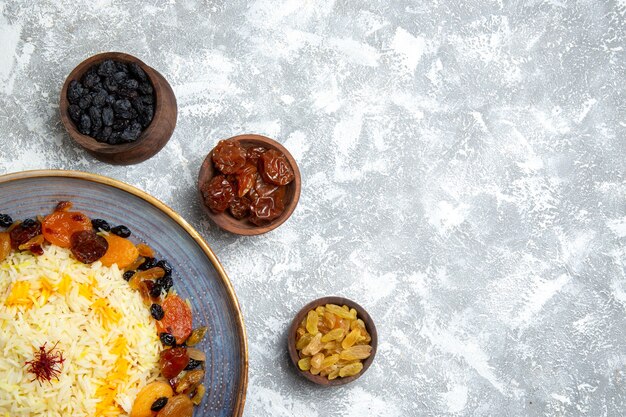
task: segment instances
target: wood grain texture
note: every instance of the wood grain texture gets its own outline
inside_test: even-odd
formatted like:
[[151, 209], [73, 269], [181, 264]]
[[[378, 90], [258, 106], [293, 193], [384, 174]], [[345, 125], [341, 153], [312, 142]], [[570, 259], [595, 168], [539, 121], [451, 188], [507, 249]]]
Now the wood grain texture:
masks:
[[[378, 337], [375, 325], [371, 317], [363, 307], [351, 300], [341, 297], [329, 296], [320, 298], [309, 303], [302, 308], [296, 315], [291, 324], [288, 334], [288, 348], [290, 359], [298, 373], [310, 381], [323, 386], [335, 386], [344, 385], [354, 381], [364, 374], [373, 362], [377, 349]], [[326, 377], [315, 375], [308, 371], [303, 371], [298, 368], [298, 362], [300, 358], [296, 346], [296, 332], [299, 325], [309, 312], [319, 306], [323, 306], [327, 304], [345, 305], [356, 310], [358, 318], [362, 319], [366, 326], [366, 330], [370, 333], [372, 350], [371, 354], [367, 359], [363, 361], [363, 368], [361, 372], [354, 376], [330, 380]]]
[[[92, 155], [101, 161], [117, 165], [128, 165], [142, 162], [158, 153], [168, 142], [175, 128], [177, 120], [177, 103], [172, 88], [162, 75], [132, 55], [118, 52], [108, 52], [95, 55], [81, 62], [68, 76], [61, 90], [59, 108], [62, 123], [72, 140]], [[90, 136], [81, 134], [69, 116], [68, 110], [69, 104], [67, 97], [67, 90], [72, 80], [80, 80], [88, 69], [108, 59], [124, 62], [135, 62], [144, 70], [153, 85], [155, 96], [155, 109], [153, 120], [136, 141], [129, 143], [114, 145], [99, 142]]]
[[285, 203], [285, 209], [281, 216], [267, 225], [261, 226], [257, 226], [251, 223], [246, 219], [237, 220], [227, 212], [217, 213], [213, 212], [205, 206], [202, 190], [215, 174], [215, 168], [212, 161], [212, 150], [207, 156], [201, 166], [198, 177], [198, 191], [201, 204], [207, 214], [212, 221], [221, 228], [234, 234], [250, 236], [263, 234], [275, 229], [282, 224], [291, 216], [297, 205], [301, 191], [301, 175], [297, 164], [295, 160], [288, 150], [279, 143], [271, 139], [264, 136], [253, 134], [242, 134], [228, 139], [237, 140], [244, 148], [256, 146], [262, 146], [268, 149], [274, 149], [283, 153], [292, 168], [294, 172], [294, 180], [286, 186]]

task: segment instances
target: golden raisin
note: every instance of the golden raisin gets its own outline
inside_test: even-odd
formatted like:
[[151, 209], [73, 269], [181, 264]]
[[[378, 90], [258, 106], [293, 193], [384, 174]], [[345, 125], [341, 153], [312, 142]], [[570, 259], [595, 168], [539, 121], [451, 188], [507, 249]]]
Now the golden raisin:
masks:
[[310, 363], [312, 368], [322, 368], [322, 363], [324, 360], [324, 354], [322, 353], [316, 353], [311, 359]]
[[328, 311], [332, 313], [341, 318], [350, 319], [354, 319], [357, 317], [352, 315], [350, 311], [338, 306], [334, 304], [326, 304], [326, 311]]
[[309, 333], [315, 336], [318, 332], [318, 314], [314, 311], [309, 311], [307, 317], [306, 324], [306, 328]]
[[345, 350], [340, 353], [340, 359], [349, 360], [355, 360], [359, 359], [360, 360], [368, 358], [371, 355], [372, 347], [368, 345], [356, 345], [358, 346], [353, 346]]
[[308, 371], [311, 367], [311, 357], [307, 357], [303, 358], [298, 361], [298, 368], [304, 371]]
[[354, 329], [356, 330], [352, 330], [343, 340], [342, 343], [342, 347], [343, 349], [347, 349], [354, 345], [357, 341], [357, 340], [360, 335], [360, 331], [358, 329]]
[[313, 335], [306, 333], [308, 334], [305, 334], [297, 341], [296, 346], [297, 349], [300, 350], [304, 349], [311, 341], [313, 339]]
[[320, 367], [323, 369], [331, 366], [336, 364], [339, 360], [339, 356], [338, 354], [334, 354], [324, 358]]
[[327, 311], [325, 311], [323, 317], [324, 324], [330, 329], [334, 329], [337, 318], [334, 314]]
[[313, 338], [310, 343], [303, 348], [302, 352], [304, 355], [311, 356], [316, 354], [320, 351], [322, 347], [321, 338], [322, 337], [321, 333], [317, 333]]
[[347, 365], [339, 370], [339, 376], [342, 377], [353, 376], [359, 373], [363, 368], [363, 364], [359, 362], [358, 362]]
[[337, 341], [341, 341], [343, 339], [344, 335], [344, 330], [341, 328], [337, 328], [339, 329], [334, 329], [324, 335], [321, 340], [324, 343], [337, 340]]

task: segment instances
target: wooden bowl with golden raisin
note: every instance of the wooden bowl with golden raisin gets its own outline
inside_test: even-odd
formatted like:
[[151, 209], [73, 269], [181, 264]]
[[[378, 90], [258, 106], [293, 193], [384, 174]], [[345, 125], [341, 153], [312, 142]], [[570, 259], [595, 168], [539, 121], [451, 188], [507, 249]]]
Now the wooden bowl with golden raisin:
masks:
[[302, 308], [295, 317], [290, 327], [288, 337], [288, 349], [291, 360], [301, 375], [314, 383], [325, 386], [335, 386], [347, 384], [359, 378], [369, 367], [374, 359], [377, 348], [377, 332], [373, 321], [368, 313], [358, 304], [348, 299], [340, 297], [324, 297], [311, 302]]

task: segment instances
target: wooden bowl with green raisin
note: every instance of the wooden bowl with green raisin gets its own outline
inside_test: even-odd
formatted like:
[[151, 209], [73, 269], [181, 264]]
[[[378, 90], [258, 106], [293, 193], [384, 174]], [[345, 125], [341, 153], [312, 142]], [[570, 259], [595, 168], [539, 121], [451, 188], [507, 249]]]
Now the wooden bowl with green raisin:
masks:
[[[371, 365], [374, 360], [377, 349], [378, 337], [375, 325], [371, 317], [363, 307], [351, 300], [341, 297], [332, 296], [330, 297], [324, 297], [313, 301], [304, 306], [296, 315], [291, 324], [288, 334], [288, 350], [290, 358], [298, 373], [305, 378], [314, 383], [324, 386], [335, 386], [344, 385], [354, 381], [363, 375]], [[310, 311], [313, 311], [322, 306], [328, 311], [326, 306], [330, 304], [341, 306], [347, 306], [349, 310], [356, 309], [356, 318], [361, 320], [369, 337], [369, 341], [357, 343], [362, 346], [367, 345], [371, 346], [371, 350], [367, 358], [360, 360], [362, 364], [362, 369], [354, 375], [340, 376], [330, 380], [328, 376], [320, 374], [315, 375], [308, 370], [302, 370], [299, 365], [299, 361], [303, 359], [302, 350], [298, 349], [298, 341], [303, 337], [298, 335], [298, 328], [301, 328], [303, 321], [306, 321]], [[351, 345], [352, 349], [358, 345]], [[339, 327], [335, 327], [335, 332]], [[343, 339], [347, 339], [347, 334]]]

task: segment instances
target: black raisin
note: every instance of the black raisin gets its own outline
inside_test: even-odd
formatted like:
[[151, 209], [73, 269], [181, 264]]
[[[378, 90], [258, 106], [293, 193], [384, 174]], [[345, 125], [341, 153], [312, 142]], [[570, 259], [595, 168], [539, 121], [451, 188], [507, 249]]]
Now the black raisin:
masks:
[[103, 219], [93, 219], [91, 220], [92, 226], [96, 231], [100, 230], [109, 232], [108, 231], [111, 229], [109, 223]]
[[140, 66], [136, 63], [129, 63], [128, 66], [129, 72], [137, 79], [142, 82], [147, 81], [147, 76]]
[[125, 119], [114, 119], [114, 122], [112, 126], [114, 131], [116, 131], [120, 132], [120, 133], [130, 125], [130, 121]]
[[89, 95], [83, 95], [80, 99], [78, 104], [80, 108], [84, 110], [91, 106], [92, 101], [92, 97]]
[[104, 106], [108, 97], [108, 92], [104, 89], [98, 89], [95, 93], [93, 97], [92, 104], [93, 106], [100, 107]]
[[74, 122], [79, 122], [81, 117], [82, 112], [81, 108], [77, 105], [75, 104], [71, 104], [68, 108], [68, 112], [71, 118]]
[[139, 91], [144, 94], [151, 94], [153, 93], [153, 89], [152, 85], [148, 82], [144, 82], [139, 85]]
[[106, 126], [102, 129], [101, 134], [101, 135], [104, 140], [108, 140], [110, 137], [112, 133], [112, 129], [110, 126]]
[[129, 281], [135, 273], [135, 271], [126, 271], [125, 273], [124, 271], [123, 277], [125, 281]]
[[6, 214], [0, 214], [0, 227], [6, 228], [10, 226], [13, 222], [13, 221], [10, 215]]
[[138, 97], [138, 94], [136, 90], [129, 89], [125, 88], [121, 88], [123, 89], [118, 90], [118, 94], [129, 99], [133, 99]]
[[166, 397], [161, 397], [154, 401], [154, 402], [151, 407], [151, 411], [157, 412], [164, 408], [167, 404], [168, 402], [168, 398]]
[[118, 71], [120, 72], [116, 72], [113, 76], [113, 78], [118, 85], [123, 85], [128, 78], [128, 74], [127, 73], [123, 71]]
[[127, 89], [131, 90], [135, 90], [138, 88], [139, 84], [137, 80], [133, 79], [129, 79], [124, 82], [124, 87]]
[[145, 105], [147, 106], [143, 106], [141, 111], [137, 111], [139, 112], [138, 122], [145, 128], [150, 124], [153, 118], [153, 106], [149, 105]]
[[83, 78], [83, 83], [86, 87], [91, 88], [95, 87], [100, 81], [100, 77], [94, 72], [88, 72]]
[[111, 107], [104, 107], [102, 111], [102, 120], [104, 125], [107, 126], [112, 126], [114, 121], [114, 113]]
[[171, 275], [172, 271], [172, 267], [171, 266], [167, 260], [161, 260], [157, 262], [156, 266], [160, 267], [161, 268], [165, 271], [165, 275]]
[[172, 288], [173, 284], [173, 279], [171, 275], [165, 275], [165, 276], [158, 279], [157, 281], [159, 284], [163, 289], [163, 291], [167, 293]]
[[154, 96], [151, 94], [147, 94], [149, 95], [143, 95], [141, 98], [142, 102], [146, 104], [153, 104], [154, 102]]
[[149, 291], [150, 296], [155, 299], [160, 297], [162, 293], [162, 286], [160, 285], [158, 280], [156, 281], [155, 281]]
[[137, 269], [141, 271], [144, 271], [152, 268], [156, 266], [157, 266], [157, 260], [154, 258], [146, 258], [146, 259]]
[[168, 346], [174, 346], [176, 341], [175, 337], [172, 334], [163, 332], [159, 335], [161, 341], [163, 345]]
[[107, 143], [114, 145], [120, 143], [119, 137], [121, 133], [113, 131], [107, 141]]
[[97, 71], [97, 73], [101, 76], [109, 76], [111, 75], [117, 71], [115, 64], [112, 60], [104, 60], [100, 65]]
[[67, 95], [68, 101], [72, 104], [78, 104], [79, 101], [82, 95], [82, 93], [83, 89], [81, 84], [77, 81], [76, 80], [72, 80], [69, 85], [68, 88]]
[[140, 137], [141, 133], [141, 125], [140, 123], [136, 121], [132, 121], [129, 127], [125, 129], [122, 133], [120, 137], [124, 140], [127, 141], [134, 141]]
[[89, 110], [89, 114], [92, 124], [92, 129], [97, 131], [101, 129], [102, 127], [102, 123], [101, 110], [96, 107], [91, 107]]
[[128, 73], [128, 68], [126, 64], [127, 63], [117, 61], [115, 62], [117, 70], [118, 71]]
[[131, 235], [131, 231], [125, 226], [124, 225], [120, 225], [115, 227], [111, 228], [111, 233], [112, 233], [118, 236], [125, 238], [129, 237]]
[[24, 220], [23, 221], [21, 224], [24, 228], [25, 227], [29, 228], [35, 226], [37, 223], [34, 219], [28, 218]]
[[106, 77], [103, 84], [106, 90], [110, 92], [114, 92], [118, 90], [118, 85], [115, 80], [111, 77]]
[[87, 135], [90, 133], [91, 127], [91, 120], [87, 114], [83, 114], [81, 117], [78, 128], [80, 132], [81, 133]]
[[132, 108], [131, 103], [128, 99], [121, 99], [116, 101], [113, 105], [113, 109], [116, 114], [129, 111]]
[[200, 361], [198, 361], [190, 358], [188, 365], [183, 369], [186, 370], [192, 370], [200, 366], [203, 363]]
[[164, 312], [161, 306], [161, 305], [154, 303], [156, 304], [152, 304], [150, 310], [152, 317], [156, 320], [160, 321], [164, 316]]

